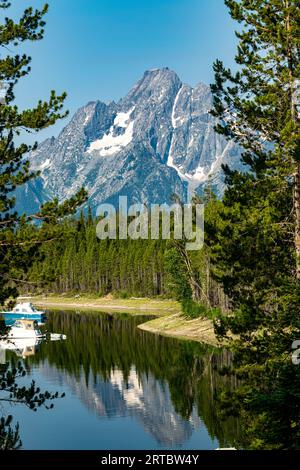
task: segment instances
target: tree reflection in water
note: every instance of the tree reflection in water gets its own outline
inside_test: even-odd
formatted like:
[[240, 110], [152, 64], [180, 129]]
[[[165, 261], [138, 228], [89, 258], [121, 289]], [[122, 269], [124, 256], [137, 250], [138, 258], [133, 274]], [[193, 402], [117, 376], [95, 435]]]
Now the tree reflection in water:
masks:
[[138, 330], [137, 325], [147, 320], [147, 317], [134, 317], [125, 314], [114, 316], [107, 314], [64, 312], [51, 313], [47, 326], [47, 330], [61, 332], [67, 335], [67, 341], [42, 344], [40, 350], [27, 362], [39, 366], [47, 376], [53, 374], [70, 387], [90, 410], [102, 417], [123, 416], [133, 416], [141, 422], [145, 430], [155, 437], [159, 444], [167, 446], [183, 444], [198, 427], [204, 424], [211, 438], [217, 439], [222, 447], [237, 445], [239, 434], [239, 421], [235, 418], [220, 419], [217, 397], [220, 391], [235, 388], [235, 379], [222, 376], [217, 370], [231, 361], [230, 352], [217, 350], [207, 345], [157, 336]]

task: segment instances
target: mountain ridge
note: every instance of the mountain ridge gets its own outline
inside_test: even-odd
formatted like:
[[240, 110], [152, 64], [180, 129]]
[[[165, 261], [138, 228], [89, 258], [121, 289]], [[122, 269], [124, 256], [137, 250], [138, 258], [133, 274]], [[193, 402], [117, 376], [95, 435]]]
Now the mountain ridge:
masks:
[[107, 202], [115, 203], [120, 195], [128, 196], [129, 202], [158, 203], [168, 203], [175, 192], [182, 200], [186, 199], [188, 184], [195, 188], [203, 186], [210, 177], [219, 194], [224, 191], [224, 183], [221, 167], [221, 163], [229, 163], [232, 168], [240, 169], [240, 150], [234, 142], [229, 142], [213, 130], [216, 122], [209, 112], [212, 106], [212, 95], [209, 87], [200, 81], [195, 87], [183, 83], [175, 72], [166, 68], [147, 70], [139, 81], [129, 90], [128, 94], [117, 102], [113, 101], [106, 103], [99, 100], [91, 101], [77, 110], [69, 122], [56, 137], [45, 139], [30, 156], [32, 169], [41, 171], [41, 176], [34, 182], [29, 182], [23, 190], [23, 202], [18, 209], [32, 212], [41, 201], [57, 197], [62, 201], [75, 193], [81, 186], [85, 186], [89, 193], [89, 204], [94, 211], [100, 203]]

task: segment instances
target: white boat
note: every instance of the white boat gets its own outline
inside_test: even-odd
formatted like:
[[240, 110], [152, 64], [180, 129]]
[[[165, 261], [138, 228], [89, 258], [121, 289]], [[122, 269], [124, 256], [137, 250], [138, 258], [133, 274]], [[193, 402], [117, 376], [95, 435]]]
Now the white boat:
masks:
[[36, 339], [43, 338], [46, 336], [39, 330], [36, 320], [20, 319], [15, 322], [10, 328], [8, 333], [6, 339], [10, 340], [17, 339], [34, 338]]
[[[4, 339], [0, 339], [0, 364], [6, 364], [6, 351], [13, 351], [16, 355], [25, 359], [31, 356], [35, 355], [46, 336], [38, 337], [30, 337], [22, 338], [16, 337], [8, 339], [7, 335]], [[59, 334], [50, 334], [49, 338], [51, 342], [52, 341], [65, 340], [67, 335]]]
[[28, 302], [24, 303], [19, 303], [10, 311], [6, 311], [1, 313], [6, 321], [11, 321], [19, 319], [27, 319], [36, 320], [40, 322], [44, 321], [46, 317], [46, 316], [44, 311], [40, 311], [35, 308], [32, 303]]
[[[5, 351], [7, 350], [15, 352], [19, 356], [25, 359], [26, 357], [33, 356], [38, 350], [42, 340], [39, 338], [19, 338], [12, 340], [13, 339], [0, 340], [0, 352], [3, 351], [3, 356], [5, 359]], [[0, 364], [6, 362], [4, 359], [0, 360]]]

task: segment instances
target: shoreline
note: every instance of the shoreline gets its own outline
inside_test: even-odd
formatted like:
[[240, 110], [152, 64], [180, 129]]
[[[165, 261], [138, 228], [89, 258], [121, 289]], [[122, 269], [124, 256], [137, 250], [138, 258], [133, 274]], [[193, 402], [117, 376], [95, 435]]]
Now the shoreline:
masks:
[[41, 296], [29, 297], [18, 297], [20, 301], [30, 301], [35, 305], [47, 309], [60, 310], [64, 309], [69, 310], [74, 310], [74, 309], [90, 311], [100, 310], [107, 313], [114, 314], [126, 313], [135, 316], [153, 316], [155, 318], [137, 326], [144, 331], [163, 336], [173, 337], [182, 340], [201, 342], [217, 347], [221, 346], [215, 335], [212, 321], [204, 318], [188, 319], [182, 314], [179, 302], [172, 300], [162, 300], [142, 298], [120, 299], [115, 299], [108, 297], [97, 298], [81, 297], [77, 298], [60, 296]]
[[160, 335], [188, 341], [194, 341], [208, 344], [215, 347], [220, 347], [222, 346], [215, 335], [212, 321], [204, 318], [188, 319], [180, 313], [176, 313], [171, 315], [165, 316], [150, 320], [145, 323], [138, 325], [138, 328], [144, 331]]
[[161, 300], [142, 298], [120, 299], [115, 299], [103, 297], [101, 298], [91, 298], [82, 296], [78, 298], [71, 297], [47, 296], [31, 296], [25, 297], [19, 296], [18, 301], [30, 301], [35, 305], [47, 309], [71, 309], [94, 310], [99, 310], [113, 312], [119, 312], [130, 313], [134, 315], [147, 315], [160, 316], [181, 311], [180, 310], [180, 305], [177, 301], [169, 300]]

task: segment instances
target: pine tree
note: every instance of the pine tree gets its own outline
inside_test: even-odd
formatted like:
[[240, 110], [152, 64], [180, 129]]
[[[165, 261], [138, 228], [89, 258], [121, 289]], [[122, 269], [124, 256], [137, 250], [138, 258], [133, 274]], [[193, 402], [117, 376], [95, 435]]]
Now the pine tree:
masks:
[[[1, 275], [0, 280], [0, 305], [9, 297], [17, 295], [18, 281], [12, 273], [30, 264], [34, 248], [41, 243], [61, 236], [56, 221], [68, 214], [74, 213], [77, 209], [78, 205], [86, 199], [86, 192], [82, 189], [71, 199], [60, 205], [56, 199], [43, 205], [39, 212], [30, 217], [21, 216], [14, 211], [15, 202], [15, 190], [38, 175], [30, 169], [30, 152], [36, 149], [37, 145], [17, 144], [16, 139], [23, 132], [37, 132], [50, 126], [68, 114], [62, 110], [66, 94], [57, 95], [52, 90], [48, 101], [39, 101], [36, 106], [31, 109], [20, 110], [15, 103], [15, 97], [14, 90], [20, 79], [29, 74], [31, 58], [25, 54], [11, 53], [13, 49], [17, 48], [25, 41], [37, 41], [43, 39], [45, 22], [44, 18], [49, 6], [45, 5], [42, 10], [26, 9], [18, 22], [8, 18], [0, 26], [0, 45], [4, 52], [0, 60], [0, 79], [2, 96], [0, 106], [0, 264]], [[24, 224], [34, 219], [44, 222], [43, 230], [24, 230]], [[0, 9], [7, 9], [10, 5], [7, 0], [3, 0], [0, 4]], [[15, 235], [20, 226], [22, 230], [18, 232], [19, 236]]]
[[291, 344], [300, 335], [300, 212], [299, 208], [300, 176], [300, 125], [297, 99], [300, 74], [300, 2], [295, 0], [225, 0], [231, 15], [241, 26], [236, 34], [239, 40], [236, 62], [239, 70], [234, 73], [217, 60], [214, 66], [215, 74], [213, 115], [220, 119], [217, 131], [240, 144], [244, 151], [242, 157], [246, 171], [231, 171], [228, 166], [224, 167], [227, 186], [222, 202], [215, 203], [206, 220], [206, 233], [211, 255], [214, 276], [223, 286], [230, 300], [232, 313], [217, 320], [216, 331], [223, 337], [230, 331], [236, 335], [227, 337], [235, 353], [234, 359], [235, 371], [243, 381], [233, 394], [228, 394], [226, 407], [246, 418], [247, 426], [244, 431], [246, 446], [254, 448], [299, 448], [299, 433], [296, 428], [299, 421], [299, 370], [291, 362]]
[[223, 66], [222, 62], [217, 61], [214, 66], [216, 80], [212, 88], [214, 96], [214, 107], [213, 114], [221, 120], [216, 130], [239, 143], [244, 150], [242, 159], [245, 164], [245, 172], [231, 171], [229, 167], [224, 167], [228, 187], [225, 193], [214, 243], [218, 247], [215, 260], [219, 277], [233, 302], [233, 307], [241, 312], [236, 318], [236, 328], [246, 334], [262, 326], [267, 329], [275, 330], [289, 325], [298, 328], [299, 311], [297, 305], [300, 293], [299, 278], [299, 256], [300, 250], [299, 226], [300, 222], [299, 201], [300, 125], [296, 103], [297, 87], [300, 77], [300, 15], [299, 0], [244, 0], [240, 1], [226, 0], [231, 16], [243, 26], [237, 34], [239, 41], [236, 59], [239, 69], [235, 74]]
[[[37, 132], [53, 124], [68, 114], [62, 111], [66, 93], [59, 96], [52, 90], [48, 101], [40, 101], [31, 109], [19, 110], [15, 102], [14, 90], [19, 80], [29, 74], [31, 58], [11, 51], [25, 41], [37, 41], [43, 39], [45, 22], [44, 17], [48, 10], [47, 4], [40, 11], [27, 8], [18, 22], [5, 18], [4, 23], [0, 24], [0, 43], [3, 53], [0, 59], [0, 85], [1, 89], [0, 112], [0, 299], [1, 306], [10, 296], [16, 297], [24, 271], [34, 262], [36, 247], [61, 236], [61, 225], [56, 222], [65, 216], [75, 212], [79, 204], [86, 199], [86, 193], [83, 189], [71, 199], [60, 205], [56, 199], [42, 206], [39, 212], [30, 217], [21, 216], [14, 211], [15, 202], [15, 190], [37, 176], [30, 168], [29, 153], [36, 149], [37, 145], [18, 144], [16, 138], [20, 138], [21, 132]], [[8, 364], [0, 366], [1, 401], [22, 403], [34, 410], [57, 397], [57, 393], [53, 395], [48, 392], [42, 393], [34, 383], [29, 387], [19, 387], [16, 381], [27, 373], [20, 364], [15, 368]], [[12, 416], [0, 419], [0, 449], [5, 450], [20, 447], [19, 427], [13, 429], [11, 425]], [[6, 0], [1, 0], [0, 5], [1, 10], [9, 8], [11, 4]], [[42, 223], [39, 229], [30, 223], [34, 218]]]

